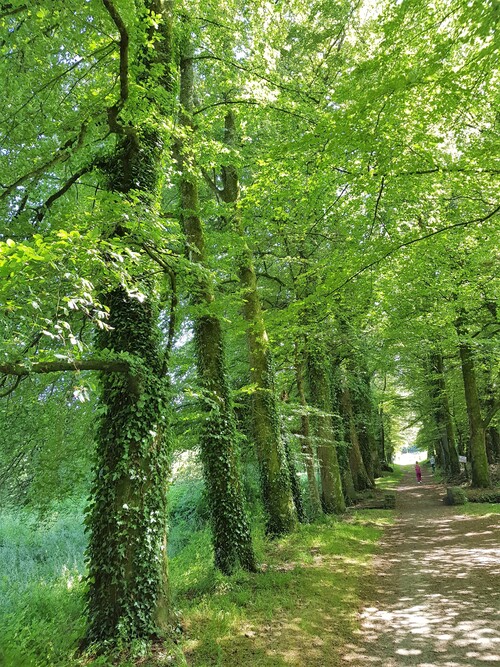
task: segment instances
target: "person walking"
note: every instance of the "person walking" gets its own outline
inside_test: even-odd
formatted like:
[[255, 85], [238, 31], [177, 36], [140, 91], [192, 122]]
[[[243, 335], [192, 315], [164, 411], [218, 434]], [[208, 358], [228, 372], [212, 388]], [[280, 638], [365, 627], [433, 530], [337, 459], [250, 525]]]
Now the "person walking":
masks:
[[417, 482], [418, 483], [420, 484], [422, 480], [422, 474], [420, 466], [418, 460], [415, 465], [415, 471]]
[[433, 475], [435, 471], [435, 458], [436, 457], [432, 456], [430, 458], [430, 463], [432, 470]]

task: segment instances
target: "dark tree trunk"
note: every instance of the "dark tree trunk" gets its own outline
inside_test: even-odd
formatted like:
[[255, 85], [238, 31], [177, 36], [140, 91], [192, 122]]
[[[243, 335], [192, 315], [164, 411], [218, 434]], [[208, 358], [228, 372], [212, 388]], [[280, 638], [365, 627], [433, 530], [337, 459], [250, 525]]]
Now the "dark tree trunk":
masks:
[[434, 373], [434, 380], [436, 387], [435, 395], [437, 404], [436, 411], [438, 426], [442, 443], [448, 459], [448, 471], [453, 475], [458, 474], [460, 470], [455, 434], [446, 385], [443, 356], [440, 352], [436, 352], [431, 357], [432, 369]]
[[370, 478], [366, 470], [363, 458], [361, 453], [352, 404], [350, 391], [348, 387], [344, 387], [341, 398], [341, 402], [345, 423], [346, 430], [349, 435], [350, 444], [349, 455], [349, 462], [353, 481], [355, 489], [359, 491], [374, 487], [374, 482]]

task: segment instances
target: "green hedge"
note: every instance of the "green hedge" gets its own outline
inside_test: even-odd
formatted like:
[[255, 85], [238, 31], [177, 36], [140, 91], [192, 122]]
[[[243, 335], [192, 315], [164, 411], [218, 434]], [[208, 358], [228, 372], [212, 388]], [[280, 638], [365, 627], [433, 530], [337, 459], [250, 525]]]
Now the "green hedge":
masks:
[[467, 498], [470, 502], [481, 503], [500, 503], [500, 488], [495, 488], [491, 489], [468, 489], [466, 493]]

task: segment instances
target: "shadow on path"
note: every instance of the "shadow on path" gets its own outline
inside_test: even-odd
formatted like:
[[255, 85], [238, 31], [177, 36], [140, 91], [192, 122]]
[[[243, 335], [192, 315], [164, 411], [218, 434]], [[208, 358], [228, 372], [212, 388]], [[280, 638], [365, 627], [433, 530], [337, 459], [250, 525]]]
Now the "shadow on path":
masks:
[[460, 514], [460, 507], [449, 507], [442, 503], [442, 489], [431, 483], [431, 477], [424, 471], [423, 483], [417, 486], [413, 473], [407, 473], [397, 491], [398, 522], [387, 531], [381, 546], [380, 556], [376, 559], [372, 604], [361, 611], [361, 627], [356, 643], [347, 646], [343, 664], [359, 667], [367, 665], [380, 665], [384, 667], [471, 667], [500, 664], [500, 518], [498, 514], [481, 517]]

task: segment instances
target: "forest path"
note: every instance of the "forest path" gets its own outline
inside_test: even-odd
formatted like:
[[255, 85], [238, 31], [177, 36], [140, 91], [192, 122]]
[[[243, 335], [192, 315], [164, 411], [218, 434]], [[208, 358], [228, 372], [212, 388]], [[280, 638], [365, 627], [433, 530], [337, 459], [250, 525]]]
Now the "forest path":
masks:
[[471, 667], [500, 665], [500, 515], [478, 516], [465, 515], [461, 506], [445, 506], [442, 501], [442, 487], [433, 484], [431, 475], [423, 467], [423, 483], [417, 485], [413, 471], [405, 473], [397, 492], [397, 521], [385, 534], [375, 565], [372, 603], [361, 611], [361, 627], [354, 644], [347, 645], [342, 664], [357, 667], [371, 665], [385, 667]]

